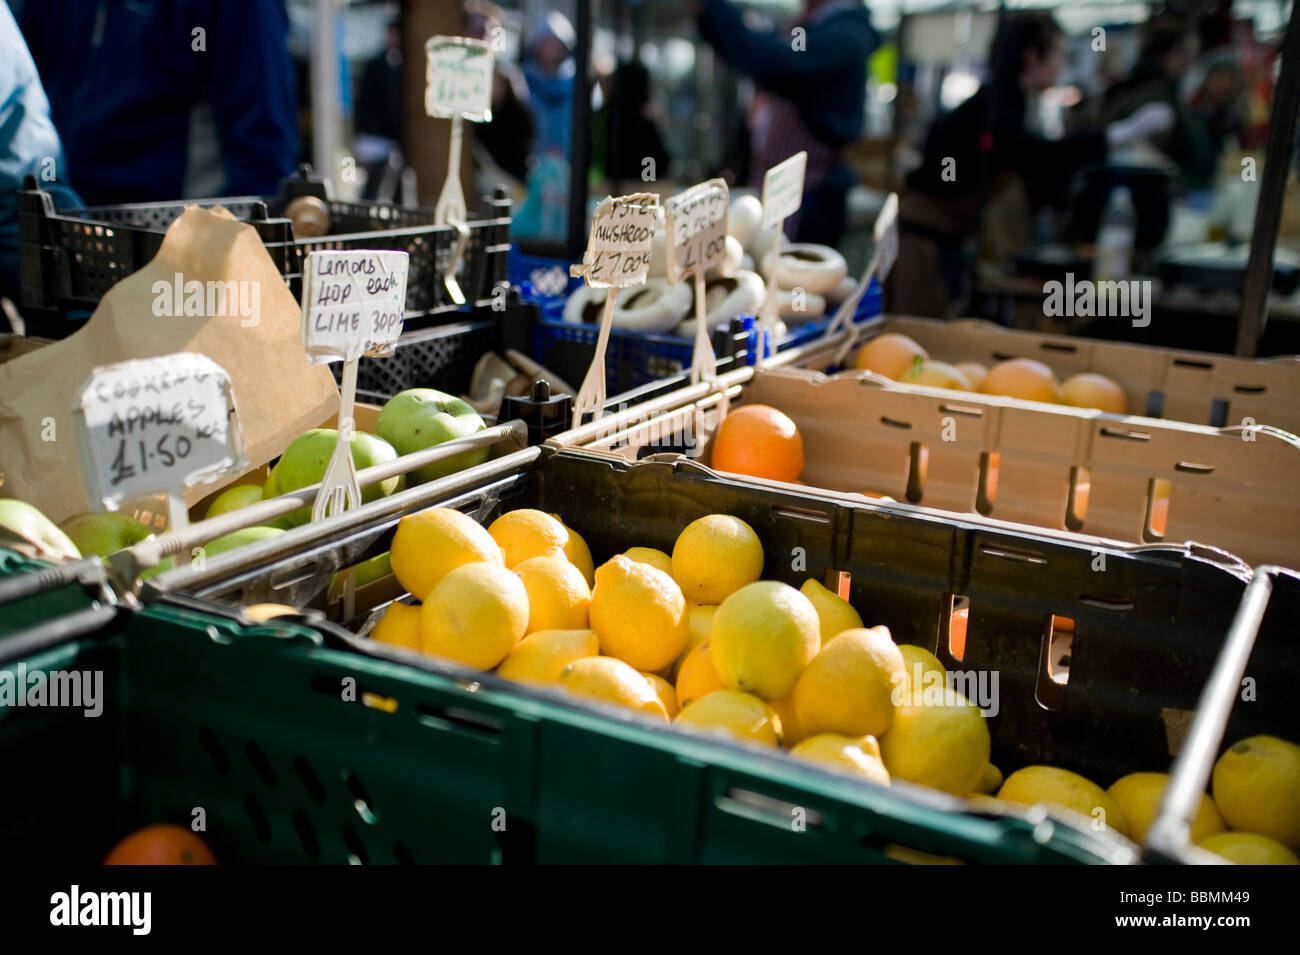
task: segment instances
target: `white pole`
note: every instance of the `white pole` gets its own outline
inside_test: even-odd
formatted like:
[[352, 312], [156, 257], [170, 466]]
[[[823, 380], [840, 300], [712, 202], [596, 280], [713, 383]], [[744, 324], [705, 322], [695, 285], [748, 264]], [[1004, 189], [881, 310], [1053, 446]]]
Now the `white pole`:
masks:
[[314, 7], [314, 18], [311, 47], [311, 97], [313, 140], [312, 156], [315, 175], [329, 182], [332, 195], [336, 171], [335, 166], [340, 150], [338, 53], [336, 38], [336, 0], [316, 0]]

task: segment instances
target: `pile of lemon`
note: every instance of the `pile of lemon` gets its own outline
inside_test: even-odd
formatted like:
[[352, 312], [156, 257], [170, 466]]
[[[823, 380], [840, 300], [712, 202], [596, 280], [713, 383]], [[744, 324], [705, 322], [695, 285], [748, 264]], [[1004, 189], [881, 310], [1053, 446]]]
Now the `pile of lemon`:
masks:
[[[1001, 800], [1073, 811], [1140, 841], [1157, 808], [1168, 777], [1148, 772], [1123, 778], [1107, 791], [1074, 773], [1048, 766], [1028, 766], [1005, 779], [990, 761], [991, 741], [982, 711], [948, 684], [942, 663], [922, 647], [895, 644], [886, 626], [867, 627], [851, 603], [809, 578], [800, 588], [761, 578], [766, 556], [758, 536], [744, 520], [720, 513], [700, 518], [681, 531], [670, 554], [639, 545], [595, 568], [585, 540], [555, 516], [531, 508], [506, 512], [486, 528], [457, 510], [436, 508], [401, 519], [391, 546], [392, 572], [420, 604], [391, 603], [371, 634], [373, 639], [442, 657], [516, 681], [553, 685], [581, 697], [627, 708], [654, 720], [759, 745], [787, 748], [790, 754], [884, 786], [896, 778], [964, 797], [996, 793]], [[1215, 769], [1215, 803], [1206, 796], [1191, 838], [1235, 861], [1298, 861], [1288, 848], [1300, 846], [1300, 747], [1269, 737], [1255, 737], [1229, 749]]]

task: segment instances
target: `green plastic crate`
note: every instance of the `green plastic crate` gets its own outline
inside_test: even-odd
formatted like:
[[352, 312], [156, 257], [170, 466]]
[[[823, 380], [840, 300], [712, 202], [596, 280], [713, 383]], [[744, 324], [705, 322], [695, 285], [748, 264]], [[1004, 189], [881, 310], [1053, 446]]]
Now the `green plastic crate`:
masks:
[[91, 610], [104, 603], [109, 596], [102, 589], [103, 576], [88, 573], [92, 568], [85, 561], [78, 565], [82, 580], [66, 573], [67, 564], [62, 572], [46, 561], [30, 558], [11, 549], [0, 547], [0, 594], [8, 586], [30, 584], [39, 589], [15, 599], [0, 599], [0, 638], [53, 619]]

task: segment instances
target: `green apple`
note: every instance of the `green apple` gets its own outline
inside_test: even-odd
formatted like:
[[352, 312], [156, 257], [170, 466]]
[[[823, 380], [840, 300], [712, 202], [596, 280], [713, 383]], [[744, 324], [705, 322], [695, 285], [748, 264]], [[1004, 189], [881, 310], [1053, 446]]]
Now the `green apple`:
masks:
[[278, 465], [278, 461], [276, 465], [268, 469], [268, 473], [263, 485], [262, 492], [262, 499], [268, 499], [273, 498], [279, 495], [276, 479], [276, 472]]
[[47, 560], [80, 558], [82, 554], [67, 534], [51, 521], [38, 508], [17, 499], [0, 498], [0, 544], [5, 544]]
[[105, 557], [149, 538], [154, 533], [147, 525], [126, 514], [119, 512], [83, 513], [75, 515], [61, 522], [60, 526], [85, 557], [92, 555]]
[[[405, 455], [483, 430], [486, 426], [479, 414], [466, 401], [433, 389], [421, 388], [402, 391], [389, 400], [381, 409], [376, 426], [376, 433], [392, 445], [399, 454]], [[487, 460], [489, 449], [480, 447], [410, 472], [411, 484], [424, 483], [482, 463]]]
[[[275, 484], [279, 495], [322, 481], [338, 438], [335, 429], [314, 429], [297, 437], [285, 450], [275, 469]], [[354, 431], [350, 444], [353, 463], [358, 470], [397, 459], [397, 453], [391, 444], [380, 437], [361, 431]], [[401, 475], [362, 489], [362, 503], [367, 503], [395, 492], [403, 483]], [[292, 527], [310, 521], [311, 508], [302, 507], [285, 516]]]
[[205, 519], [210, 519], [219, 515], [241, 509], [262, 500], [263, 487], [255, 485], [241, 484], [226, 488], [214, 498], [205, 515]]
[[[386, 552], [354, 565], [352, 569], [355, 570], [355, 587], [359, 589], [391, 574], [390, 552]], [[329, 593], [341, 592], [345, 570], [334, 573], [329, 586]]]

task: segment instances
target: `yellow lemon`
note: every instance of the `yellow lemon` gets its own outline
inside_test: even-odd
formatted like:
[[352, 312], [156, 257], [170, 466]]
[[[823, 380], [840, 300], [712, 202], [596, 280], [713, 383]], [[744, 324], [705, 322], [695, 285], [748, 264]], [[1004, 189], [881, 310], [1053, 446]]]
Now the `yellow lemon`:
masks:
[[961, 694], [945, 686], [941, 693], [927, 694], [920, 705], [910, 702], [898, 707], [892, 725], [881, 741], [882, 754], [886, 766], [893, 777], [962, 796], [970, 794], [980, 782], [991, 751], [990, 735], [981, 711]]
[[782, 744], [788, 747], [793, 747], [805, 739], [809, 735], [798, 716], [795, 699], [793, 694], [780, 700], [770, 702], [769, 705], [779, 718], [782, 731]]
[[646, 563], [670, 575], [672, 574], [672, 560], [669, 555], [658, 549], [645, 547], [633, 547], [624, 552], [624, 556], [636, 561]]
[[720, 604], [730, 595], [742, 587], [759, 579], [764, 563], [763, 549], [757, 535], [747, 523], [729, 515], [715, 514], [698, 519], [687, 526], [675, 541], [672, 554], [672, 574], [689, 600], [703, 604]]
[[973, 793], [979, 795], [990, 795], [996, 792], [1001, 786], [1003, 782], [1003, 774], [994, 764], [989, 763], [984, 768]]
[[401, 518], [393, 538], [390, 556], [392, 569], [400, 584], [418, 600], [425, 601], [438, 583], [452, 570], [463, 565], [478, 562], [502, 564], [501, 552], [486, 529], [465, 514], [450, 508], [434, 508]]
[[1227, 825], [1232, 829], [1268, 836], [1295, 850], [1300, 850], [1300, 746], [1275, 736], [1261, 735], [1245, 739], [1229, 747], [1215, 764], [1212, 777], [1212, 792], [1214, 800]]
[[1215, 853], [1233, 863], [1240, 865], [1300, 865], [1300, 857], [1278, 841], [1265, 836], [1241, 832], [1224, 832], [1209, 836], [1198, 843], [1202, 848]]
[[663, 706], [670, 720], [676, 717], [679, 710], [675, 689], [667, 680], [657, 674], [646, 673], [642, 675], [648, 682]]
[[567, 665], [560, 674], [559, 684], [567, 690], [577, 695], [630, 709], [652, 718], [668, 721], [667, 712], [655, 690], [642, 674], [623, 661], [608, 657], [597, 656], [577, 660]]
[[501, 515], [488, 527], [488, 531], [501, 550], [506, 567], [513, 569], [516, 565], [532, 557], [551, 555], [555, 552], [564, 553], [570, 535], [562, 523], [544, 512], [533, 509], [518, 509]]
[[674, 682], [687, 656], [698, 646], [711, 638], [713, 620], [719, 605], [709, 604], [694, 604], [688, 601], [687, 606], [688, 628], [688, 640], [684, 651], [672, 665], [670, 675]]
[[598, 638], [592, 629], [573, 630], [542, 630], [524, 637], [499, 666], [496, 673], [503, 678], [522, 682], [551, 683], [557, 682], [564, 667], [577, 660], [599, 655]]
[[594, 587], [594, 564], [590, 550], [584, 538], [561, 520], [558, 514], [550, 515], [560, 522], [569, 535], [564, 550], [566, 558], [576, 567], [580, 570], [589, 587]]
[[1106, 827], [1124, 835], [1128, 835], [1128, 826], [1122, 810], [1116, 801], [1096, 784], [1076, 773], [1050, 766], [1036, 765], [1020, 769], [1007, 777], [996, 798], [1006, 801], [1028, 805], [1046, 804], [1051, 809], [1065, 809], [1084, 817], [1084, 825], [1098, 819]]
[[604, 564], [595, 573], [596, 583], [590, 606], [590, 625], [599, 635], [602, 652], [618, 658], [643, 671], [654, 672], [672, 664], [685, 648], [688, 636], [686, 604], [679, 587], [669, 575], [650, 566], [619, 555]]
[[441, 580], [422, 607], [421, 627], [422, 649], [428, 653], [455, 660], [482, 670], [493, 669], [513, 650], [525, 633], [529, 617], [528, 597], [524, 586], [517, 576], [496, 563], [479, 562], [456, 567]]
[[[905, 676], [910, 686], [924, 688], [928, 685], [941, 686], [946, 684], [946, 672], [942, 664], [933, 654], [921, 647], [909, 644], [899, 644], [899, 649], [903, 657]], [[930, 675], [928, 684], [926, 675]], [[937, 678], [938, 682], [932, 682]]]
[[864, 628], [864, 622], [859, 614], [848, 601], [843, 599], [815, 580], [810, 578], [799, 589], [811, 602], [818, 616], [821, 641], [823, 646], [834, 637], [845, 630]]
[[590, 591], [580, 570], [561, 555], [530, 558], [515, 565], [514, 572], [523, 583], [528, 596], [530, 614], [527, 633], [545, 630], [580, 630], [588, 628], [588, 613], [590, 601]]
[[687, 654], [677, 676], [675, 691], [675, 697], [680, 708], [684, 708], [692, 702], [712, 692], [726, 688], [718, 676], [711, 659], [709, 642], [696, 647]]
[[895, 714], [894, 687], [902, 678], [904, 658], [885, 627], [847, 631], [830, 640], [806, 667], [793, 690], [800, 721], [809, 734], [834, 733], [857, 737], [869, 735], [880, 736], [890, 728]]
[[[1135, 842], [1141, 843], [1156, 815], [1170, 776], [1162, 773], [1138, 772], [1121, 777], [1106, 790], [1120, 807], [1126, 820], [1129, 837]], [[1210, 797], [1202, 793], [1191, 827], [1190, 839], [1195, 842], [1226, 830], [1224, 822]]]
[[889, 773], [881, 759], [879, 745], [874, 737], [854, 738], [836, 734], [819, 734], [807, 738], [793, 747], [790, 752], [793, 756], [833, 767], [881, 785], [890, 785]]
[[710, 642], [713, 662], [722, 681], [728, 688], [752, 693], [766, 700], [778, 700], [790, 695], [803, 670], [819, 651], [820, 645], [818, 616], [810, 601], [791, 586], [776, 581], [760, 581], [743, 586], [726, 599], [715, 614]]
[[256, 622], [264, 622], [278, 616], [300, 614], [298, 609], [291, 606], [275, 603], [258, 603], [243, 608], [245, 615]]
[[395, 600], [388, 605], [383, 615], [370, 633], [370, 639], [382, 643], [409, 648], [417, 651], [422, 649], [421, 631], [421, 607]]
[[681, 710], [675, 723], [728, 734], [738, 739], [778, 746], [781, 736], [779, 718], [761, 699], [750, 694], [731, 690], [718, 690], [696, 700]]

